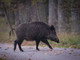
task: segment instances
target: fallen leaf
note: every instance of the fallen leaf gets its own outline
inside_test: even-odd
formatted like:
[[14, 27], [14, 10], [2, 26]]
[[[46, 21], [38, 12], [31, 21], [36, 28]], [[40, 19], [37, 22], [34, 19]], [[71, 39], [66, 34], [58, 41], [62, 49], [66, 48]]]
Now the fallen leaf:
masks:
[[75, 51], [71, 49], [69, 52], [69, 54], [72, 54], [73, 51]]
[[3, 58], [8, 58], [8, 56], [7, 55], [3, 55]]
[[75, 50], [70, 50], [70, 52], [73, 52]]
[[4, 50], [8, 50], [10, 48], [8, 47]]
[[30, 60], [31, 60], [31, 58], [27, 59]]
[[1, 58], [8, 58], [8, 56], [4, 55], [0, 55]]
[[68, 54], [73, 54], [71, 52]]
[[7, 54], [9, 53], [7, 52], [3, 52]]

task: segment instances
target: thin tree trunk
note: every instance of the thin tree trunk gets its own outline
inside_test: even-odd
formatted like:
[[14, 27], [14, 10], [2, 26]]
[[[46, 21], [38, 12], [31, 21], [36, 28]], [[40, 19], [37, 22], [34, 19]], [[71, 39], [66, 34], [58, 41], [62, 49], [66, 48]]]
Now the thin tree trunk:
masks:
[[19, 17], [19, 11], [17, 7], [15, 10], [14, 8], [15, 18], [15, 26], [18, 26], [20, 24]]
[[10, 8], [9, 10], [8, 8], [8, 13], [10, 24], [14, 25], [15, 23], [15, 16], [14, 11]]
[[79, 0], [74, 1], [76, 2], [72, 2], [71, 6], [71, 10], [72, 20], [72, 33], [78, 34], [79, 32], [80, 34], [80, 5]]
[[68, 9], [65, 5], [65, 0], [58, 0], [58, 32], [60, 33], [64, 33], [68, 31], [69, 27], [69, 14]]
[[58, 0], [58, 32], [61, 33], [63, 32], [63, 24], [62, 26], [63, 22], [63, 14], [62, 16], [63, 12], [62, 7], [63, 1], [62, 0]]
[[57, 25], [58, 17], [57, 11], [58, 5], [57, 7], [58, 1], [56, 0], [49, 0], [49, 20], [48, 21], [49, 25], [54, 25], [57, 29]]
[[38, 11], [37, 3], [32, 5], [31, 6], [31, 15], [32, 21], [39, 21], [38, 14], [37, 9]]
[[[9, 16], [6, 6], [7, 5], [3, 3], [4, 13], [5, 11], [5, 17], [8, 23], [11, 30], [13, 29], [12, 26], [12, 24], [10, 22]], [[12, 30], [12, 32], [13, 32], [13, 31]]]
[[36, 1], [38, 2], [32, 1], [36, 3], [32, 4], [32, 14], [31, 18], [32, 16], [32, 21], [40, 21], [46, 23], [47, 23], [48, 12], [48, 8], [46, 7], [48, 7], [46, 3], [47, 0], [40, 0]]
[[18, 7], [19, 9], [19, 17], [20, 23], [24, 23], [23, 16], [24, 16], [23, 13], [24, 7], [22, 3], [19, 3]]
[[37, 14], [38, 12], [38, 17], [41, 22], [47, 23], [48, 11], [48, 10], [47, 6], [48, 8], [47, 3], [44, 3], [48, 1], [46, 0], [42, 0], [40, 1], [39, 1], [37, 5], [38, 6], [38, 10]]
[[30, 22], [31, 22], [31, 0], [27, 0], [25, 4], [25, 8], [24, 9], [25, 11], [24, 12], [25, 16], [24, 17], [27, 23]]
[[28, 0], [24, 3], [19, 3], [18, 1], [17, 5], [17, 9], [15, 11], [15, 15], [16, 17], [15, 16], [16, 21], [15, 25], [16, 23], [17, 25], [23, 23], [29, 23], [31, 20], [31, 0]]
[[63, 9], [63, 24], [64, 32], [67, 32], [65, 33], [70, 32], [70, 26], [69, 22], [70, 24], [69, 19], [70, 13], [68, 8], [67, 7]]

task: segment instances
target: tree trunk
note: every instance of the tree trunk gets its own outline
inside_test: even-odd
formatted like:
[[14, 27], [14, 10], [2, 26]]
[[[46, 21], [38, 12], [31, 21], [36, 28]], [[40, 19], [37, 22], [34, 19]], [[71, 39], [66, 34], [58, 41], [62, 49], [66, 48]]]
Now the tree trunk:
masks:
[[15, 24], [17, 25], [23, 23], [29, 23], [31, 20], [31, 0], [28, 0], [24, 3], [19, 3], [18, 1], [17, 6], [17, 8], [15, 10], [15, 22], [16, 20]]
[[27, 23], [30, 22], [31, 22], [31, 0], [27, 0], [25, 4], [24, 13], [25, 14], [24, 19], [25, 17], [24, 21], [25, 19]]
[[28, 0], [24, 3], [26, 4], [21, 3], [20, 2], [18, 7], [19, 9], [19, 19], [21, 23], [27, 23], [31, 21], [31, 4], [30, 6], [31, 2], [32, 1]]
[[67, 31], [69, 28], [69, 14], [68, 9], [65, 4], [65, 0], [58, 0], [58, 32], [61, 33], [67, 32]]
[[80, 5], [79, 0], [74, 1], [76, 2], [72, 2], [71, 6], [71, 10], [72, 20], [72, 32], [76, 34], [80, 33]]
[[48, 7], [46, 1], [48, 0], [37, 0], [39, 1], [34, 1], [33, 0], [34, 4], [32, 4], [32, 14], [31, 18], [32, 16], [32, 21], [40, 21], [46, 23], [47, 23], [48, 12], [48, 8], [46, 7]]
[[58, 18], [57, 9], [58, 8], [57, 4], [58, 4], [57, 0], [49, 0], [49, 20], [48, 21], [49, 25], [54, 25], [57, 29], [57, 22]]
[[46, 2], [48, 1], [46, 0], [40, 0], [37, 5], [38, 9], [37, 11], [39, 20], [42, 22], [47, 23], [48, 11], [48, 6]]
[[24, 23], [26, 21], [23, 20], [24, 12], [23, 14], [24, 10], [24, 6], [23, 3], [19, 3], [18, 7], [19, 9], [19, 17], [20, 23]]
[[70, 14], [69, 9], [67, 7], [63, 9], [63, 27], [64, 31], [62, 32], [67, 32], [65, 33], [70, 32], [70, 24], [69, 20]]
[[38, 10], [37, 3], [33, 4], [31, 6], [31, 15], [32, 21], [40, 21], [38, 15]]
[[15, 16], [14, 12], [11, 8], [6, 10], [8, 10], [8, 13], [10, 24], [14, 25], [15, 23]]
[[17, 8], [18, 9], [14, 9], [15, 17], [15, 26], [18, 26], [20, 24], [19, 17], [19, 9]]
[[[8, 23], [11, 30], [13, 29], [12, 26], [11, 22], [10, 24], [9, 12], [6, 10], [8, 10], [5, 3], [3, 3], [4, 13], [5, 11], [5, 17]], [[13, 31], [12, 32], [13, 34]]]

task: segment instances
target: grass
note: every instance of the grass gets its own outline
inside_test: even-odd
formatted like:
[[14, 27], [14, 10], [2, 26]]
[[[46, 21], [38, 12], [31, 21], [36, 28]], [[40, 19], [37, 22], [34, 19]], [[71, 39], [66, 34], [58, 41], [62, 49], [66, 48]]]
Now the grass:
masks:
[[5, 18], [0, 17], [0, 42], [6, 42], [8, 39], [8, 27], [9, 29], [8, 25], [8, 23], [7, 25], [4, 19]]
[[[60, 47], [63, 48], [61, 47], [70, 48], [79, 48], [80, 50], [80, 35], [70, 34], [65, 33], [61, 34], [58, 34], [58, 35], [60, 42], [59, 44], [55, 43], [54, 44], [54, 46]], [[53, 44], [52, 42], [49, 43]]]
[[[50, 46], [56, 47], [65, 48], [63, 47], [68, 48], [79, 48], [80, 50], [80, 35], [72, 34], [68, 33], [64, 33], [62, 34], [58, 34], [58, 35], [60, 42], [59, 44], [56, 43], [49, 40], [49, 43], [52, 45]], [[5, 19], [2, 17], [0, 17], [0, 43], [12, 43], [13, 45], [13, 41], [16, 39], [15, 35], [13, 35], [11, 40], [9, 37], [9, 32], [10, 28], [9, 30], [9, 25], [7, 24]], [[23, 45], [27, 45], [31, 46], [35, 45], [35, 42], [29, 42], [31, 41], [27, 42], [25, 41], [24, 40]], [[42, 47], [47, 46], [45, 44], [41, 42], [40, 45], [40, 46], [44, 46]]]

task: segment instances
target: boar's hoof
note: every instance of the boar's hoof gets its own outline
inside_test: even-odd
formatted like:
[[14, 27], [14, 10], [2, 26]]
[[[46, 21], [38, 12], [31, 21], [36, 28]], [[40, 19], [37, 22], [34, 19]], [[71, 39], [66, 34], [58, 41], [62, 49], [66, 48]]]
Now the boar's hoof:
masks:
[[52, 49], [54, 48], [50, 49], [50, 51], [54, 50]]
[[23, 52], [25, 51], [21, 50], [19, 51]]
[[37, 48], [36, 50], [39, 51], [41, 50]]

